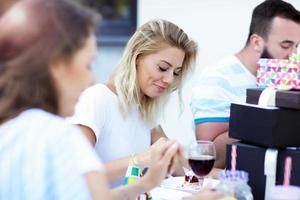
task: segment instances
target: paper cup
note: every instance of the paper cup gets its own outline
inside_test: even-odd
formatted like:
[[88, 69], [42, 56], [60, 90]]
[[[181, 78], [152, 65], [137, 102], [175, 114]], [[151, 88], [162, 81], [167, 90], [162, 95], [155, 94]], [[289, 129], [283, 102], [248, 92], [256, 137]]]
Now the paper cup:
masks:
[[275, 186], [270, 189], [268, 197], [268, 200], [300, 200], [300, 187], [294, 186], [289, 186], [277, 185], [279, 186]]

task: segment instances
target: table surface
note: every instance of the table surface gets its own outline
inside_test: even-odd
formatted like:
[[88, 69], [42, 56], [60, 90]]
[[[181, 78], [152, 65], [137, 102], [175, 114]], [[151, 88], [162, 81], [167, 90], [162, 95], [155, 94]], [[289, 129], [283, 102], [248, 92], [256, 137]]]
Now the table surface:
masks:
[[157, 187], [150, 191], [151, 197], [152, 195], [153, 200], [181, 200], [183, 197], [187, 196], [191, 196], [192, 194], [190, 193], [178, 190], [165, 188], [161, 187]]

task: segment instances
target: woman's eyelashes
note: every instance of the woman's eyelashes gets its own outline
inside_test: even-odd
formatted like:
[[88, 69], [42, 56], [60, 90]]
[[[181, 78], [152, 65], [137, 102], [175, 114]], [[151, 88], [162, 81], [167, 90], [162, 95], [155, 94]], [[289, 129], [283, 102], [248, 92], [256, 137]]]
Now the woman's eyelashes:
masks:
[[169, 69], [164, 67], [159, 66], [158, 65], [159, 70], [163, 72], [167, 71]]
[[[161, 72], [165, 72], [169, 70], [171, 67], [166, 67], [158, 66], [158, 67]], [[177, 70], [173, 72], [174, 77], [175, 76], [179, 76], [181, 72], [181, 70]]]
[[176, 72], [174, 72], [173, 75], [175, 76], [179, 76], [180, 75], [180, 71]]

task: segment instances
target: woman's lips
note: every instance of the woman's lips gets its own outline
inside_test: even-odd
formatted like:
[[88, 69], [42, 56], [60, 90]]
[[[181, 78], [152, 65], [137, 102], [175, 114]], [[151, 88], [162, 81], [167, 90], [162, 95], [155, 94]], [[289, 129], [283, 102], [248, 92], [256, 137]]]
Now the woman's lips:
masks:
[[165, 91], [167, 87], [158, 85], [156, 85], [159, 91], [161, 92]]

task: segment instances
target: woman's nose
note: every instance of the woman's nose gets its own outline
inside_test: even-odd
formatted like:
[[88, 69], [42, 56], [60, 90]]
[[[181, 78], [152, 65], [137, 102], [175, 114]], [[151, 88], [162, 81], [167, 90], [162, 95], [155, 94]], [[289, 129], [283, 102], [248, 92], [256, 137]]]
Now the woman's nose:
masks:
[[170, 71], [167, 72], [169, 73], [165, 73], [163, 79], [164, 82], [170, 84], [174, 81], [174, 73], [171, 69]]

